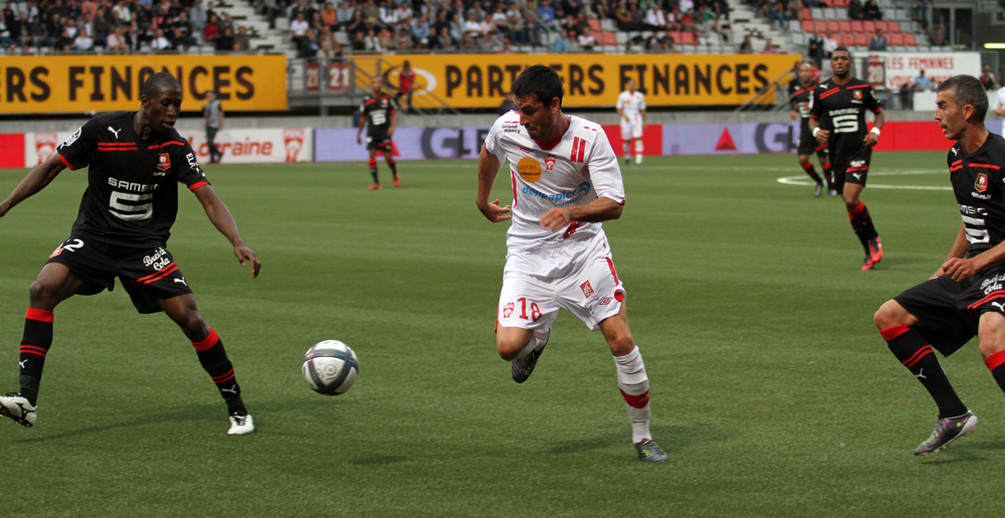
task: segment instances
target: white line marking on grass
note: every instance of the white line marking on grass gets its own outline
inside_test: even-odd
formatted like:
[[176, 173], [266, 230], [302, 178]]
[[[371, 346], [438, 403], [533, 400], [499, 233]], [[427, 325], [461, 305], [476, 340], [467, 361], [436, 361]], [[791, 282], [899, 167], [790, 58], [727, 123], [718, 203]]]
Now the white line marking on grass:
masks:
[[[891, 189], [920, 190], [952, 190], [952, 186], [929, 186], [907, 185], [892, 185], [869, 183], [866, 186], [870, 188]], [[884, 176], [907, 175], [932, 174], [947, 174], [946, 170], [933, 170], [902, 171], [904, 172], [870, 172], [869, 176]], [[796, 176], [782, 177], [775, 180], [779, 183], [790, 185], [811, 186], [816, 185], [808, 176], [802, 175]]]

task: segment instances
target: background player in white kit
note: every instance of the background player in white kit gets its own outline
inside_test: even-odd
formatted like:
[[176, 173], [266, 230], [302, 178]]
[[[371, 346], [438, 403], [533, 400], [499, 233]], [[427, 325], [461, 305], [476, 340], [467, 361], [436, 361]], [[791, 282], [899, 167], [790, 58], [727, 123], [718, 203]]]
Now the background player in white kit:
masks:
[[[616, 156], [600, 124], [562, 113], [561, 104], [564, 92], [561, 79], [551, 68], [539, 64], [523, 70], [512, 86], [517, 109], [500, 116], [489, 131], [479, 158], [477, 207], [492, 222], [512, 220], [507, 235], [507, 256], [497, 314], [497, 351], [504, 360], [512, 361], [512, 377], [520, 384], [530, 376], [549, 339], [550, 329], [560, 307], [572, 312], [592, 330], [601, 330], [615, 358], [618, 385], [625, 400], [632, 424], [633, 440], [640, 459], [651, 462], [666, 462], [667, 455], [652, 439], [649, 427], [649, 383], [643, 360], [628, 327], [624, 289], [616, 273], [601, 221], [620, 218], [625, 198], [622, 179]], [[508, 163], [515, 200], [510, 207], [488, 199], [502, 160]]]
[[646, 108], [644, 95], [637, 90], [637, 85], [634, 79], [628, 79], [625, 86], [626, 90], [619, 94], [616, 106], [617, 111], [621, 118], [621, 134], [623, 141], [623, 147], [626, 165], [630, 164], [630, 155], [634, 148], [635, 164], [642, 165], [644, 147], [642, 138], [645, 131]]

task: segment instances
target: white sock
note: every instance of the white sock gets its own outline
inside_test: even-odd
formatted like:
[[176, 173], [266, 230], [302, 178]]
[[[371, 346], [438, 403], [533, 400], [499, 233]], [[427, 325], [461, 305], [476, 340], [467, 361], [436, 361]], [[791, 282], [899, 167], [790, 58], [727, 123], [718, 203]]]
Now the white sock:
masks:
[[531, 339], [529, 341], [526, 346], [522, 349], [518, 355], [517, 360], [525, 357], [538, 348], [541, 344], [537, 337], [532, 335]]
[[642, 139], [635, 139], [635, 154], [636, 164], [642, 164], [642, 159], [644, 152], [644, 145]]
[[645, 439], [651, 438], [650, 425], [649, 382], [642, 357], [637, 346], [629, 354], [619, 357], [615, 357], [619, 387], [626, 402], [627, 409], [632, 425], [633, 443], [637, 443]]

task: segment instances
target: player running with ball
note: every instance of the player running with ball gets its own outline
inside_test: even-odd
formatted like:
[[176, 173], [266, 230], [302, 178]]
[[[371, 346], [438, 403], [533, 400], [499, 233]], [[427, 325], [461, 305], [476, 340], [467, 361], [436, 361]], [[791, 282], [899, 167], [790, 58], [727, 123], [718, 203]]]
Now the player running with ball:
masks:
[[[522, 384], [531, 374], [549, 339], [551, 326], [561, 307], [573, 313], [593, 331], [600, 330], [614, 355], [618, 384], [628, 409], [635, 447], [642, 461], [665, 462], [668, 455], [653, 441], [650, 431], [649, 381], [639, 348], [635, 344], [628, 323], [624, 288], [617, 274], [601, 222], [621, 217], [625, 196], [618, 160], [600, 124], [564, 114], [561, 105], [564, 91], [561, 79], [550, 67], [535, 65], [524, 70], [512, 84], [516, 109], [501, 116], [490, 129], [479, 157], [477, 207], [490, 222], [512, 221], [506, 237], [508, 251], [498, 305], [496, 343], [499, 356], [512, 363], [512, 378]], [[490, 201], [491, 188], [502, 161], [507, 163], [514, 195], [513, 206], [499, 206], [499, 200]]]

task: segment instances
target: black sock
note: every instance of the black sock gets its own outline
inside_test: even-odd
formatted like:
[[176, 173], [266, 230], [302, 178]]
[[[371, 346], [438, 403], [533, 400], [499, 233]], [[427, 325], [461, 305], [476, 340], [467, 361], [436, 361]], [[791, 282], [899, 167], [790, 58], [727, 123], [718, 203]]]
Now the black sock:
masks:
[[853, 209], [848, 212], [850, 222], [853, 230], [863, 246], [867, 255], [869, 252], [868, 241], [879, 236], [872, 222], [868, 209], [864, 203], [859, 201], [858, 205]]
[[932, 347], [920, 333], [907, 326], [899, 325], [881, 331], [881, 335], [886, 340], [891, 351], [895, 356], [921, 383], [928, 391], [938, 406], [940, 418], [957, 416], [967, 412], [967, 408], [958, 397], [940, 365]]
[[241, 395], [240, 387], [236, 380], [233, 367], [227, 356], [223, 345], [215, 331], [211, 329], [208, 337], [200, 342], [193, 342], [200, 362], [205, 371], [210, 375], [227, 405], [229, 414], [237, 413], [243, 415], [247, 414]]
[[821, 177], [817, 173], [812, 163], [809, 162], [802, 166], [807, 175], [812, 179], [818, 184], [823, 184]]
[[388, 160], [388, 165], [389, 165], [393, 175], [396, 176], [398, 175], [396, 165], [396, 161], [392, 159], [393, 160]]
[[34, 308], [28, 308], [26, 314], [22, 342], [19, 350], [20, 382], [20, 392], [32, 405], [36, 404], [45, 359], [52, 342], [53, 332], [53, 312]]
[[997, 351], [984, 360], [993, 377], [1001, 389], [1005, 392], [1005, 351]]

